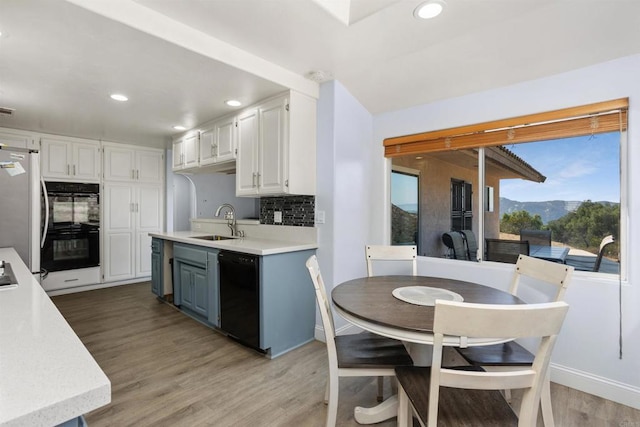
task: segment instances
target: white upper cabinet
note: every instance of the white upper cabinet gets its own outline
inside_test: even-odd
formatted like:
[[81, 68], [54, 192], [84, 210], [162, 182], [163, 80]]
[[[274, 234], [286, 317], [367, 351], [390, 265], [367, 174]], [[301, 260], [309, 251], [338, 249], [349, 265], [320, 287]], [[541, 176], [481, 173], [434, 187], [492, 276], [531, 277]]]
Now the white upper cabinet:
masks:
[[236, 116], [230, 116], [213, 122], [209, 125], [205, 126], [200, 135], [200, 166], [214, 165], [229, 162], [235, 161], [236, 157], [237, 137], [237, 120]]
[[256, 107], [246, 110], [238, 116], [238, 151], [236, 163], [236, 196], [284, 195], [288, 194], [307, 195], [315, 195], [316, 189], [316, 102], [313, 98], [291, 91], [284, 96], [277, 97], [260, 104]]
[[258, 166], [258, 138], [259, 134], [258, 119], [258, 109], [246, 110], [238, 116], [238, 153], [236, 163], [236, 195], [257, 195], [257, 184], [259, 177], [257, 170]]
[[5, 128], [0, 128], [0, 144], [3, 144], [9, 147], [16, 147], [32, 149], [38, 150], [39, 148], [37, 142], [39, 139], [35, 136], [29, 132]]
[[162, 184], [164, 180], [164, 154], [162, 150], [156, 149], [148, 149], [124, 144], [110, 143], [103, 143], [104, 151], [104, 177], [105, 181], [137, 182], [146, 183]]
[[193, 131], [178, 139], [173, 142], [173, 156], [172, 169], [175, 171], [197, 167], [199, 164], [199, 132]]
[[91, 182], [99, 182], [100, 178], [100, 148], [99, 143], [95, 142], [80, 140], [73, 138], [54, 138], [48, 137], [41, 139], [41, 166], [43, 178], [61, 180]]

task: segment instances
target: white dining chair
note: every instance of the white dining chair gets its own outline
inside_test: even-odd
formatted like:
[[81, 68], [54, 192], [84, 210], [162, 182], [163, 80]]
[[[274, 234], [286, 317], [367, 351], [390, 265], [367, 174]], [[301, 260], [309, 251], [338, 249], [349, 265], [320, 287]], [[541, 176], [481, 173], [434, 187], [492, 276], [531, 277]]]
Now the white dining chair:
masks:
[[[507, 305], [470, 303], [436, 300], [433, 332], [434, 340], [431, 367], [397, 367], [396, 372], [399, 387], [398, 404], [398, 427], [413, 426], [413, 413], [417, 416], [423, 426], [501, 426], [536, 427], [538, 407], [548, 368], [551, 353], [569, 307], [565, 302]], [[471, 337], [518, 338], [541, 338], [532, 364], [507, 372], [486, 371], [479, 367], [467, 366], [458, 368], [442, 367], [443, 338], [460, 337], [461, 342]], [[517, 417], [499, 389], [523, 388], [523, 396]]]
[[339, 388], [339, 377], [395, 377], [394, 366], [412, 365], [412, 360], [402, 344], [398, 341], [367, 332], [357, 334], [336, 336], [331, 308], [316, 256], [312, 255], [306, 262], [313, 284], [325, 334], [329, 366], [329, 377], [324, 401], [328, 404], [326, 427], [332, 427], [336, 425]]
[[369, 277], [374, 276], [374, 265], [378, 262], [398, 262], [402, 262], [406, 261], [407, 266], [406, 271], [410, 271], [413, 276], [417, 276], [417, 247], [414, 245], [409, 246], [371, 245], [365, 245], [365, 253], [367, 265], [367, 272]]
[[[542, 290], [543, 284], [549, 285], [554, 295], [553, 302], [563, 300], [566, 290], [572, 279], [574, 268], [561, 263], [547, 261], [523, 255], [519, 255], [509, 289], [510, 294], [518, 296], [521, 282], [526, 277], [528, 283]], [[518, 367], [532, 365], [535, 356], [514, 340], [503, 344], [488, 346], [457, 348], [457, 350], [469, 364], [476, 366], [481, 366], [493, 370], [508, 370]], [[542, 392], [541, 407], [545, 427], [554, 427], [554, 422], [552, 409], [549, 374], [547, 374]], [[510, 399], [509, 389], [505, 389], [505, 395]]]
[[[365, 245], [365, 252], [367, 267], [367, 272], [369, 277], [374, 276], [374, 265], [381, 263], [393, 264], [394, 270], [391, 270], [395, 273], [402, 272], [410, 272], [412, 276], [417, 276], [417, 246], [413, 245]], [[379, 402], [383, 402], [384, 377], [378, 377], [378, 394], [377, 398]]]

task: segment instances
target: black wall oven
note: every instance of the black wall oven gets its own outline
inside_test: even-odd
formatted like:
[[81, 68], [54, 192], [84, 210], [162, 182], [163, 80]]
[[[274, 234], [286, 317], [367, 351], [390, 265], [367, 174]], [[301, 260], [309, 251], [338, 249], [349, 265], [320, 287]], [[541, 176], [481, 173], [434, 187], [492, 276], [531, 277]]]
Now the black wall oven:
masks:
[[49, 272], [95, 267], [100, 265], [100, 225], [99, 184], [87, 183], [49, 182], [45, 182], [42, 205], [43, 235], [41, 254], [41, 268]]

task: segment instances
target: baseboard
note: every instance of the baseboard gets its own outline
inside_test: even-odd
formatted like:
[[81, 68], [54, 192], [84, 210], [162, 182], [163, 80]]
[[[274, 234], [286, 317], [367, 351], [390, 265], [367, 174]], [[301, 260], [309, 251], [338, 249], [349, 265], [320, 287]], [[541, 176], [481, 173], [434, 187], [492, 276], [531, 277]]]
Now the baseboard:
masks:
[[572, 368], [551, 363], [551, 381], [580, 391], [594, 395], [640, 410], [640, 388]]
[[94, 290], [118, 286], [149, 281], [150, 281], [150, 277], [142, 277], [138, 278], [121, 281], [105, 283], [94, 284], [56, 290], [46, 291], [48, 296], [54, 296]]
[[[353, 334], [357, 333], [362, 332], [362, 329], [354, 325], [351, 324], [347, 324], [337, 329], [336, 330], [336, 335], [344, 335]], [[314, 334], [315, 339], [322, 342], [326, 342], [324, 331], [324, 328], [321, 326], [316, 324]]]

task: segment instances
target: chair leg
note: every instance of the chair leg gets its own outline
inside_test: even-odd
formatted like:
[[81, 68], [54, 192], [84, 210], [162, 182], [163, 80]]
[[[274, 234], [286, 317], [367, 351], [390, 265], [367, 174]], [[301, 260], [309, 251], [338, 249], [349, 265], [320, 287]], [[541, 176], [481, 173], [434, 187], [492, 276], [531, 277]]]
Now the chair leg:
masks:
[[383, 395], [384, 381], [384, 377], [380, 376], [378, 378], [378, 391], [377, 400], [378, 402], [382, 402], [384, 400]]
[[511, 390], [509, 389], [505, 389], [504, 392], [504, 396], [506, 401], [510, 404], [512, 403], [512, 399]]
[[330, 387], [330, 379], [328, 379], [326, 384], [324, 400], [325, 405], [327, 405], [329, 401]]
[[326, 427], [335, 427], [337, 419], [338, 400], [339, 384], [339, 378], [330, 378], [328, 382], [329, 387], [327, 389], [329, 393], [328, 400], [327, 414], [327, 418]]
[[398, 403], [397, 426], [400, 427], [411, 427], [413, 424], [412, 415], [412, 411], [407, 394], [401, 386], [398, 386]]
[[551, 396], [550, 387], [550, 379], [548, 371], [542, 386], [541, 395], [541, 406], [543, 421], [545, 427], [554, 427], [554, 420], [552, 410]]

